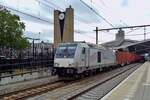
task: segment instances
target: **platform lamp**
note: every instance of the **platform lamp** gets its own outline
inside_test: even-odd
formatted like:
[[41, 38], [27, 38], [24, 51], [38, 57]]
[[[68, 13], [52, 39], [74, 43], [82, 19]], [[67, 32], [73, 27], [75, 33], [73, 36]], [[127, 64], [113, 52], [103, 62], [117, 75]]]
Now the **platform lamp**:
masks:
[[44, 41], [41, 41], [42, 49], [42, 64], [44, 67]]
[[36, 40], [41, 40], [39, 38], [35, 38], [25, 37], [28, 39], [32, 40], [32, 46], [33, 50], [32, 48], [33, 52], [32, 50], [33, 56], [33, 60], [35, 55], [34, 50], [35, 52], [34, 47], [35, 49], [34, 42]]

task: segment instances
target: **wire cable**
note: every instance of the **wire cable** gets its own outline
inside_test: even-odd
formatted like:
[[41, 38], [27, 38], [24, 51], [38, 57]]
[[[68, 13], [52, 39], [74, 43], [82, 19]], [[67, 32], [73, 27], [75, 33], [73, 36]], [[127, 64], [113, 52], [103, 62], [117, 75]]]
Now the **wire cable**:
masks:
[[[144, 33], [140, 33], [142, 34], [138, 34], [126, 35], [124, 36], [135, 36], [140, 35], [144, 35]], [[150, 34], [150, 32], [146, 32], [146, 34]]]
[[82, 3], [86, 6], [98, 16], [101, 18], [112, 27], [116, 27], [111, 23], [104, 17], [97, 12], [91, 7], [82, 0], [80, 0], [81, 2]]
[[52, 24], [54, 24], [48, 20], [43, 19], [39, 17], [26, 13], [16, 9], [9, 7], [5, 5], [0, 4], [0, 6], [3, 6], [8, 9], [19, 13], [25, 15], [26, 15], [39, 20]]
[[132, 30], [127, 32], [127, 33], [124, 34], [128, 34], [137, 30], [141, 29], [141, 27], [139, 27], [137, 28]]

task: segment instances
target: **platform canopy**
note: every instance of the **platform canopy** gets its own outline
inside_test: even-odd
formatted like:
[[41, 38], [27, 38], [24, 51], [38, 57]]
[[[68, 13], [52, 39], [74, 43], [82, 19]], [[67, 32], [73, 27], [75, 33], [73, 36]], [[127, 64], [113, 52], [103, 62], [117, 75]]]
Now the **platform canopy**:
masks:
[[144, 55], [142, 54], [149, 53], [150, 51], [150, 39], [146, 40], [140, 41], [139, 42], [130, 44], [129, 45], [125, 45], [118, 47], [113, 48], [117, 50], [118, 49], [128, 49], [129, 52], [133, 52], [137, 54]]

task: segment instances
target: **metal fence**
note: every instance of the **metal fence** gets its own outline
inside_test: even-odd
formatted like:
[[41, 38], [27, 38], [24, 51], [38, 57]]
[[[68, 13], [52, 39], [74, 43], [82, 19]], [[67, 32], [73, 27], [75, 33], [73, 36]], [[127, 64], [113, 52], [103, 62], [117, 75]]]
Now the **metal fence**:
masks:
[[54, 66], [53, 65], [54, 57], [54, 53], [52, 53], [48, 55], [41, 55], [43, 56], [37, 55], [35, 55], [37, 56], [33, 58], [27, 57], [29, 58], [17, 59], [0, 59], [0, 78], [2, 75], [2, 73], [8, 73], [8, 75], [10, 74], [14, 74], [15, 71], [18, 70], [23, 73], [21, 73], [22, 75], [25, 71], [23, 70], [26, 70], [31, 71], [31, 72], [36, 70], [39, 69], [50, 67]]

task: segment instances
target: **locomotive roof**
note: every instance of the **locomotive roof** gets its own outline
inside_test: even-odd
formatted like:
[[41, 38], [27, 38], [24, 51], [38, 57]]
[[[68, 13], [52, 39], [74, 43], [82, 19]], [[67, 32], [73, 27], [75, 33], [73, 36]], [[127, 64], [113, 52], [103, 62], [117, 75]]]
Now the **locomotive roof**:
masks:
[[88, 47], [100, 49], [106, 49], [104, 46], [95, 44], [94, 43], [90, 43], [83, 41], [74, 41], [76, 42], [72, 42], [60, 43], [60, 45], [74, 45], [81, 44], [86, 46], [87, 44]]

